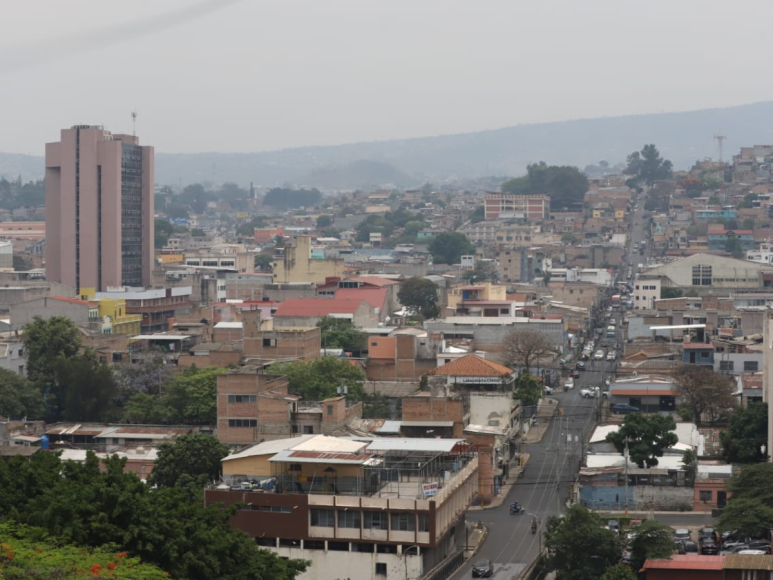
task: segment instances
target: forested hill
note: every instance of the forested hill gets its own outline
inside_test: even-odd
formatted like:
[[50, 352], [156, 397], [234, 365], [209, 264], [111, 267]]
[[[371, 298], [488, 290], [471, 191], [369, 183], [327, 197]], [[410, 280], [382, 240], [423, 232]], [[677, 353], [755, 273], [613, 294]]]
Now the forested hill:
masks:
[[[766, 122], [773, 114], [773, 101], [740, 106], [687, 112], [589, 119], [518, 126], [464, 134], [319, 147], [308, 147], [256, 153], [230, 154], [216, 153], [184, 154], [156, 153], [156, 182], [163, 184], [189, 183], [212, 180], [271, 186], [291, 183], [298, 186], [327, 188], [366, 187], [389, 182], [407, 186], [427, 180], [435, 182], [454, 177], [511, 176], [524, 174], [527, 163], [543, 160], [552, 164], [588, 165], [605, 159], [612, 164], [623, 161], [626, 155], [648, 143], [655, 143], [664, 157], [672, 160], [676, 169], [685, 169], [698, 159], [718, 156], [714, 134], [726, 135], [725, 154], [727, 159], [742, 146], [773, 142], [773, 126]], [[33, 178], [42, 176], [42, 158], [0, 154], [0, 176]], [[156, 143], [157, 150], [164, 145]]]

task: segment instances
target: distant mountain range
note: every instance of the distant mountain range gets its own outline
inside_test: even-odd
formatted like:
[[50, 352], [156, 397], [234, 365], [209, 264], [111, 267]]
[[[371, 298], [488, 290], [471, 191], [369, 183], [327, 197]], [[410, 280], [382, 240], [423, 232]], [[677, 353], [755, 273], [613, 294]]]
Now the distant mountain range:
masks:
[[[727, 160], [743, 146], [773, 142], [773, 100], [740, 106], [685, 112], [588, 119], [527, 125], [463, 134], [328, 146], [297, 148], [255, 153], [215, 153], [181, 154], [156, 153], [156, 181], [161, 184], [184, 184], [207, 181], [232, 181], [241, 185], [272, 186], [285, 184], [326, 189], [368, 188], [390, 183], [401, 186], [418, 185], [426, 181], [437, 183], [454, 179], [496, 175], [515, 176], [523, 174], [527, 164], [543, 160], [550, 164], [585, 166], [603, 160], [615, 164], [647, 143], [655, 143], [664, 157], [671, 159], [677, 169], [688, 169], [695, 161], [707, 157], [717, 158], [718, 150], [714, 135], [720, 133], [727, 136], [724, 155]], [[34, 178], [43, 175], [43, 161], [41, 157], [0, 153], [0, 176]]]

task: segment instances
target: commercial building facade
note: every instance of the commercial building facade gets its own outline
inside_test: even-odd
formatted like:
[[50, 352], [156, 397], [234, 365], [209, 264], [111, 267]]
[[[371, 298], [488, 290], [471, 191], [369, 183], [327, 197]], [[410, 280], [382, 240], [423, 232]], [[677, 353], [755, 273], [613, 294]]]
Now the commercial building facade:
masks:
[[496, 193], [486, 194], [484, 200], [485, 220], [508, 219], [541, 220], [549, 217], [550, 197], [546, 195], [519, 195]]
[[46, 274], [48, 279], [74, 288], [89, 287], [104, 291], [110, 286], [140, 287], [150, 285], [154, 247], [154, 148], [140, 145], [137, 136], [113, 134], [98, 126], [77, 125], [69, 129], [61, 130], [61, 141], [46, 144], [45, 167], [46, 207]]

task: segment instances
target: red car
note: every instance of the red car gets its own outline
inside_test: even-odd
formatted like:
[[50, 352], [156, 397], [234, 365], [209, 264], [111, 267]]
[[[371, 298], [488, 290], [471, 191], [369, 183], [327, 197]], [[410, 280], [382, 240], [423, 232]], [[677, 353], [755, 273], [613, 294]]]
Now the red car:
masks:
[[575, 378], [579, 378], [580, 376], [580, 371], [578, 370], [574, 370], [570, 372], [570, 377]]

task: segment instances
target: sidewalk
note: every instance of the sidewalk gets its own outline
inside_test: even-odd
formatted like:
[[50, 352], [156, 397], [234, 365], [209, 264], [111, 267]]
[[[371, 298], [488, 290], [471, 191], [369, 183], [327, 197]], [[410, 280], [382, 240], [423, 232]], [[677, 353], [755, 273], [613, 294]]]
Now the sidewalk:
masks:
[[476, 553], [478, 549], [483, 543], [488, 533], [488, 528], [484, 525], [481, 524], [480, 526], [476, 525], [469, 533], [465, 547], [465, 560], [469, 559]]
[[[522, 461], [515, 460], [509, 464], [508, 477], [501, 486], [499, 492], [488, 505], [484, 506], [477, 505], [468, 507], [468, 511], [495, 509], [502, 505], [512, 489], [525, 472], [531, 454], [524, 450], [521, 454]], [[524, 445], [540, 443], [551, 423], [551, 419], [557, 411], [558, 401], [554, 399], [544, 399], [538, 408], [537, 416], [537, 425], [532, 426], [522, 442]]]

